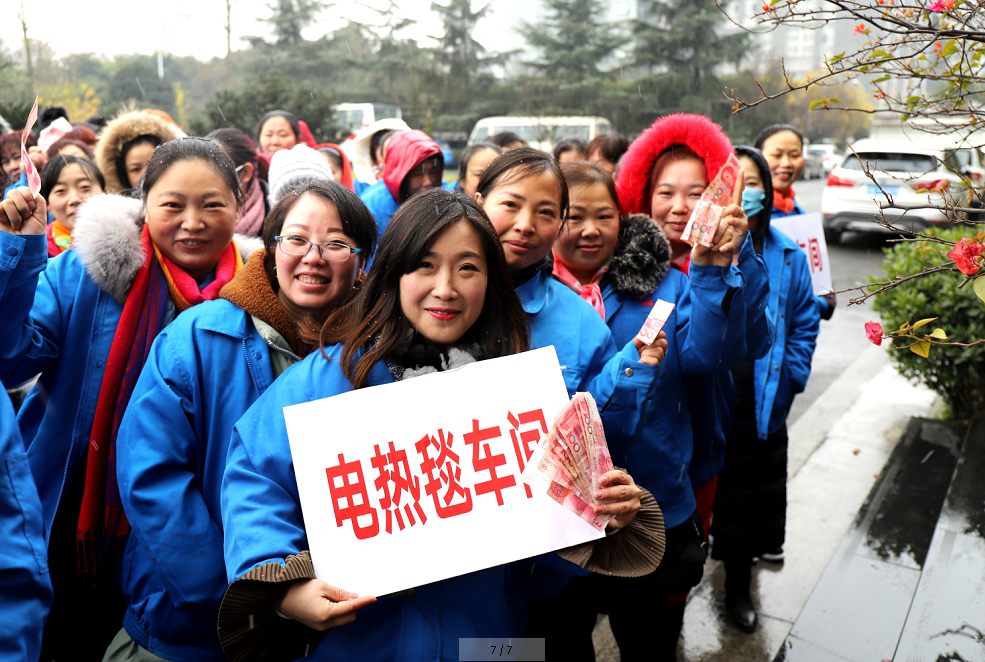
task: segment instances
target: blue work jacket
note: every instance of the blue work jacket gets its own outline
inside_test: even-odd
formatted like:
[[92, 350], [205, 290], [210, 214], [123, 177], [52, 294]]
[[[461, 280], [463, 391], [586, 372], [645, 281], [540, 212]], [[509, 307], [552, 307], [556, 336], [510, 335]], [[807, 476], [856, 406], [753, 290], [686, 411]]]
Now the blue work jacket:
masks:
[[770, 227], [763, 238], [762, 255], [769, 271], [770, 289], [769, 308], [775, 328], [775, 338], [769, 352], [755, 363], [754, 375], [756, 416], [758, 436], [762, 439], [782, 428], [794, 396], [804, 390], [810, 374], [812, 357], [819, 329], [820, 317], [813, 293], [812, 281], [806, 257], [798, 245], [780, 231]]
[[[713, 375], [727, 371], [744, 356], [745, 331], [742, 274], [734, 267], [701, 266], [691, 264], [691, 280], [677, 269], [670, 269], [649, 298], [635, 299], [623, 296], [609, 283], [603, 291], [607, 324], [618, 344], [632, 342], [658, 299], [674, 303], [675, 307], [664, 327], [668, 346], [655, 387], [655, 394], [645, 403], [644, 424], [638, 434], [606, 429], [606, 435], [615, 464], [628, 468], [636, 483], [648, 489], [660, 505], [667, 529], [682, 523], [694, 512], [696, 505], [688, 471], [692, 457], [693, 435], [690, 410], [683, 379], [684, 374]], [[722, 305], [730, 289], [734, 287], [727, 315]]]
[[10, 400], [0, 382], [0, 538], [4, 543], [0, 546], [0, 662], [19, 662], [39, 659], [44, 625], [52, 603], [53, 596], [43, 532], [41, 506]]
[[236, 421], [273, 382], [269, 347], [246, 312], [227, 300], [206, 301], [179, 315], [156, 339], [136, 385], [119, 431], [117, 466], [121, 496], [132, 529], [124, 557], [122, 583], [128, 606], [123, 625], [133, 640], [156, 655], [171, 660], [205, 661], [221, 659], [222, 651], [216, 631], [219, 604], [227, 587], [224, 561], [220, 491], [231, 432]]

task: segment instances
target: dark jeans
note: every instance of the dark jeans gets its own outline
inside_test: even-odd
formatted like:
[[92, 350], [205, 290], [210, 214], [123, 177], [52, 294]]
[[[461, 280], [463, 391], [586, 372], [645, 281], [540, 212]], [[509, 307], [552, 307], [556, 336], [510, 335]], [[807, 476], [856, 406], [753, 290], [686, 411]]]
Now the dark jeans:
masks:
[[598, 574], [576, 578], [559, 594], [548, 599], [529, 602], [530, 616], [526, 637], [545, 637], [549, 659], [561, 659], [578, 662], [595, 660], [592, 636], [598, 613], [607, 613], [623, 662], [635, 662], [639, 660], [672, 662], [675, 658], [686, 603], [682, 601], [670, 605], [671, 598], [686, 593], [701, 580], [707, 551], [699, 519], [693, 514], [688, 520], [666, 532], [667, 543], [664, 558], [658, 568], [652, 574], [637, 578], [610, 577]]

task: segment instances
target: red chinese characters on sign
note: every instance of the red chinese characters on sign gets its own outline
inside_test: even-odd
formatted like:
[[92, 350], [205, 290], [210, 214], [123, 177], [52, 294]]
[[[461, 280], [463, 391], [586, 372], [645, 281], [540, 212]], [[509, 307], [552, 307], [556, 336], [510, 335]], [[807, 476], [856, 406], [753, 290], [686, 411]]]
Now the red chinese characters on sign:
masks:
[[[420, 504], [420, 485], [418, 477], [411, 474], [406, 451], [396, 449], [391, 440], [388, 453], [381, 452], [379, 445], [374, 445], [375, 454], [370, 463], [377, 471], [377, 477], [374, 484], [378, 492], [383, 493], [379, 504], [386, 514], [385, 531], [392, 534], [392, 520], [396, 519], [399, 529], [405, 529], [404, 516], [411, 527], [417, 523], [413, 513], [416, 512], [423, 526], [427, 519]], [[401, 514], [401, 500], [404, 493], [408, 496], [404, 501]]]
[[[356, 538], [361, 540], [376, 536], [379, 532], [379, 523], [376, 510], [370, 505], [360, 461], [346, 462], [341, 452], [338, 456], [339, 464], [326, 470], [337, 526], [342, 527], [344, 521], [351, 520]], [[364, 525], [360, 523], [359, 517], [365, 519], [368, 515], [370, 522]], [[350, 480], [351, 475], [356, 478]]]
[[472, 419], [473, 427], [472, 431], [464, 435], [464, 442], [473, 446], [473, 468], [476, 473], [489, 471], [489, 480], [475, 483], [474, 487], [476, 495], [480, 495], [495, 492], [498, 506], [504, 504], [502, 492], [509, 487], [515, 486], [516, 482], [513, 475], [497, 476], [497, 468], [508, 464], [503, 454], [492, 454], [488, 443], [482, 443], [502, 437], [498, 426], [480, 430], [478, 420]]
[[821, 256], [821, 250], [818, 238], [810, 238], [806, 244], [798, 240], [798, 244], [802, 249], [807, 257], [812, 274], [816, 271], [823, 271], [823, 264]]
[[[461, 471], [459, 455], [452, 450], [453, 440], [452, 432], [447, 434], [439, 428], [437, 437], [426, 435], [415, 444], [416, 451], [423, 457], [420, 467], [426, 480], [425, 493], [432, 497], [437, 514], [441, 518], [448, 518], [472, 511], [472, 495], [469, 489], [461, 485]], [[437, 451], [437, 456], [432, 458], [430, 453], [432, 445]], [[444, 494], [439, 492], [444, 487]]]
[[[539, 409], [525, 412], [515, 416], [509, 411], [506, 417], [511, 427], [510, 433], [521, 474], [524, 470], [527, 462], [532, 456], [535, 447], [541, 438], [541, 432], [547, 435], [548, 429], [542, 410]], [[532, 498], [532, 492], [530, 486], [524, 483], [524, 487], [527, 498]], [[520, 431], [520, 425], [528, 426], [535, 423], [540, 425]]]
[[[398, 449], [391, 440], [385, 449], [375, 443], [370, 465], [375, 471], [374, 486], [379, 497], [379, 509], [370, 502], [361, 462], [357, 460], [347, 462], [340, 452], [337, 465], [326, 469], [337, 527], [342, 527], [346, 521], [351, 521], [356, 538], [361, 540], [374, 537], [380, 532], [380, 519], [385, 515], [385, 532], [394, 534], [394, 519], [397, 531], [426, 522], [428, 517], [420, 501], [422, 481], [425, 500], [430, 495], [437, 517], [444, 519], [469, 513], [474, 509], [473, 495], [495, 494], [497, 506], [504, 505], [504, 491], [518, 484], [504, 453], [495, 453], [499, 444], [506, 444], [499, 426], [480, 428], [478, 420], [472, 419], [472, 430], [463, 435], [464, 443], [472, 446], [472, 468], [477, 480], [473, 486], [463, 485], [460, 456], [453, 448], [455, 439], [452, 433], [439, 429], [436, 435], [425, 435], [413, 445], [420, 459], [419, 474], [413, 474], [406, 450]], [[506, 417], [517, 463], [522, 472], [548, 427], [543, 411], [538, 409], [517, 414], [508, 411]], [[534, 497], [529, 486], [524, 485], [527, 498]]]

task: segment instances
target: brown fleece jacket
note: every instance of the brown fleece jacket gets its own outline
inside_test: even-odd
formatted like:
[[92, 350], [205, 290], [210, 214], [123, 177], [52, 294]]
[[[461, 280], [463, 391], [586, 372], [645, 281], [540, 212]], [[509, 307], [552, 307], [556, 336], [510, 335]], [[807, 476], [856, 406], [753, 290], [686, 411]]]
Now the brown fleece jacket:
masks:
[[286, 341], [297, 356], [303, 358], [311, 352], [311, 347], [302, 340], [296, 324], [290, 318], [280, 303], [269, 280], [264, 264], [267, 254], [265, 249], [258, 249], [251, 257], [233, 280], [222, 288], [219, 296], [273, 327]]

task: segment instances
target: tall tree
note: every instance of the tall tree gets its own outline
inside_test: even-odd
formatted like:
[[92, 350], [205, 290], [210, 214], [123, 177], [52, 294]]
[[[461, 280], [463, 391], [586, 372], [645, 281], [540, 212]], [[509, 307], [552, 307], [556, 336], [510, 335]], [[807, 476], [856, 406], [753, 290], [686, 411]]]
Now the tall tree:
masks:
[[605, 20], [605, 5], [599, 0], [545, 0], [547, 15], [541, 22], [534, 24], [522, 22], [519, 30], [531, 47], [541, 55], [537, 61], [530, 63], [541, 74], [558, 78], [581, 81], [596, 77], [601, 73], [600, 67], [625, 41], [617, 26]]
[[[265, 5], [271, 12], [271, 16], [264, 19], [257, 19], [270, 27], [274, 41], [273, 45], [280, 47], [289, 47], [302, 43], [304, 40], [301, 34], [303, 30], [314, 23], [320, 12], [328, 6], [321, 0], [276, 0]], [[262, 46], [269, 43], [262, 37], [247, 37], [253, 46]]]
[[33, 74], [32, 60], [30, 44], [30, 40], [28, 36], [28, 28], [24, 3], [23, 0], [21, 0], [18, 12], [18, 18], [22, 29], [25, 52], [28, 77], [30, 79]]
[[726, 34], [723, 29], [727, 20], [717, 5], [706, 0], [640, 0], [639, 17], [633, 26], [633, 60], [636, 65], [652, 73], [662, 70], [676, 74], [692, 94], [700, 93], [707, 80], [713, 77], [717, 68], [724, 63], [738, 64], [748, 52], [751, 44], [750, 35], [745, 32]]
[[445, 32], [438, 41], [439, 45], [440, 59], [448, 68], [448, 75], [455, 82], [467, 87], [473, 77], [484, 66], [483, 57], [486, 49], [472, 37], [476, 24], [490, 11], [490, 4], [486, 4], [473, 12], [472, 7], [472, 0], [450, 0], [447, 5], [432, 2], [431, 7], [441, 18]]

